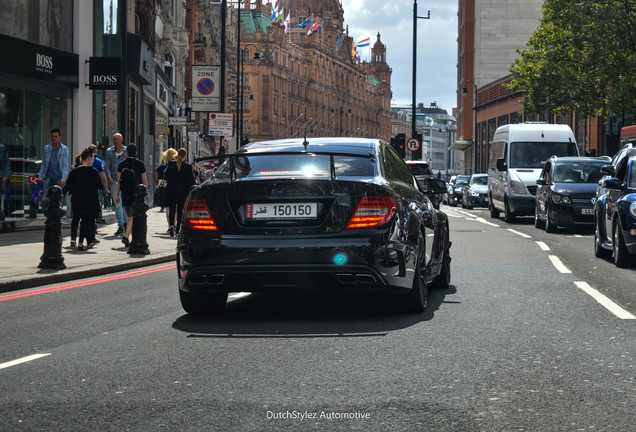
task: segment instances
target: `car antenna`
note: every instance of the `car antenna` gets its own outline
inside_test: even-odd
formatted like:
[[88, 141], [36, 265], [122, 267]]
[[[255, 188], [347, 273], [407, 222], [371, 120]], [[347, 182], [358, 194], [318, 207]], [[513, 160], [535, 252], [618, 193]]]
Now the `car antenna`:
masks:
[[307, 146], [308, 148], [309, 142], [307, 140], [307, 129], [305, 128], [304, 134], [304, 138], [303, 145], [305, 149], [305, 153], [307, 150]]

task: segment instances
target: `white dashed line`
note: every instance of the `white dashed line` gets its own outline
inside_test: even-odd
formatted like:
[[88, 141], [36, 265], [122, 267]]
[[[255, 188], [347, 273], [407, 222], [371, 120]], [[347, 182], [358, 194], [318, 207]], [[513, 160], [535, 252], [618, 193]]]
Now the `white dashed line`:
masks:
[[549, 258], [557, 270], [561, 273], [572, 273], [560, 260], [557, 256], [553, 255], [549, 255]]
[[540, 241], [536, 241], [536, 242], [543, 251], [549, 251], [550, 249], [545, 243]]
[[476, 216], [470, 213], [460, 210], [458, 212], [464, 215], [469, 217], [471, 219], [475, 219], [476, 217]]
[[603, 294], [598, 291], [585, 282], [575, 282], [576, 286], [592, 297], [600, 304], [610, 311], [614, 315], [621, 319], [630, 320], [636, 319], [636, 316], [627, 311], [615, 303]]
[[11, 361], [3, 363], [0, 363], [0, 369], [2, 369], [14, 366], [20, 364], [35, 360], [43, 357], [51, 355], [50, 353], [45, 353], [41, 354], [36, 354], [18, 359]]
[[499, 225], [497, 224], [492, 223], [480, 217], [479, 216], [476, 220], [476, 221], [495, 227], [499, 227]]
[[250, 293], [246, 292], [238, 292], [240, 293], [235, 293], [228, 296], [228, 299], [231, 300], [236, 300], [250, 295]]
[[522, 233], [512, 229], [508, 229], [508, 231], [509, 231], [516, 234], [521, 236], [525, 238], [531, 238], [531, 236], [524, 233]]

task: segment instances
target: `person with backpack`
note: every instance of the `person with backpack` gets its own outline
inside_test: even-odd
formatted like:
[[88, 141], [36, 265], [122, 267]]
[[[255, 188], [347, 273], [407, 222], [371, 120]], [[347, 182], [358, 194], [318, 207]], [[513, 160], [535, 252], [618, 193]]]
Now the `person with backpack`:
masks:
[[178, 233], [181, 225], [183, 208], [191, 186], [195, 184], [195, 174], [191, 165], [185, 162], [187, 153], [184, 147], [178, 150], [176, 159], [169, 162], [165, 172], [165, 176], [167, 183], [166, 199], [169, 210], [170, 224], [169, 233], [171, 237]]
[[115, 204], [119, 206], [120, 200], [129, 220], [122, 238], [122, 243], [128, 248], [130, 244], [129, 236], [131, 237], [133, 220], [133, 205], [135, 201], [134, 191], [138, 184], [143, 184], [148, 187], [145, 164], [137, 158], [137, 149], [136, 145], [131, 143], [126, 148], [127, 158], [118, 165], [117, 172], [117, 189], [116, 193]]

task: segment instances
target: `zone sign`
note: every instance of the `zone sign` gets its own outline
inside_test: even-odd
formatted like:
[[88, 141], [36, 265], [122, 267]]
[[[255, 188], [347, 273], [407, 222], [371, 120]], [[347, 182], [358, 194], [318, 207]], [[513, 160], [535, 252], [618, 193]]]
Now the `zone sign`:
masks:
[[409, 151], [414, 152], [419, 150], [420, 148], [420, 143], [418, 139], [416, 138], [410, 138], [406, 143], [406, 145]]

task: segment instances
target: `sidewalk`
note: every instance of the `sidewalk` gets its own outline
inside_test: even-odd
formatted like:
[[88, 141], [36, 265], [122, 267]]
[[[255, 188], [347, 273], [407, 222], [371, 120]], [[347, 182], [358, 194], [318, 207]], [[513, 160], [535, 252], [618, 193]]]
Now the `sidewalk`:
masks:
[[147, 211], [147, 242], [149, 246], [150, 255], [128, 254], [120, 238], [113, 235], [117, 229], [116, 219], [113, 211], [105, 211], [103, 217], [106, 223], [98, 225], [97, 239], [101, 241], [93, 248], [87, 251], [79, 251], [76, 247], [70, 248], [70, 218], [63, 218], [63, 237], [62, 252], [66, 269], [61, 270], [47, 269], [39, 269], [40, 259], [44, 251], [44, 218], [18, 224], [16, 231], [0, 234], [0, 255], [4, 264], [0, 267], [0, 292], [4, 292], [112, 273], [162, 263], [175, 261], [176, 238], [171, 238], [167, 232], [168, 227], [165, 214], [155, 207]]

